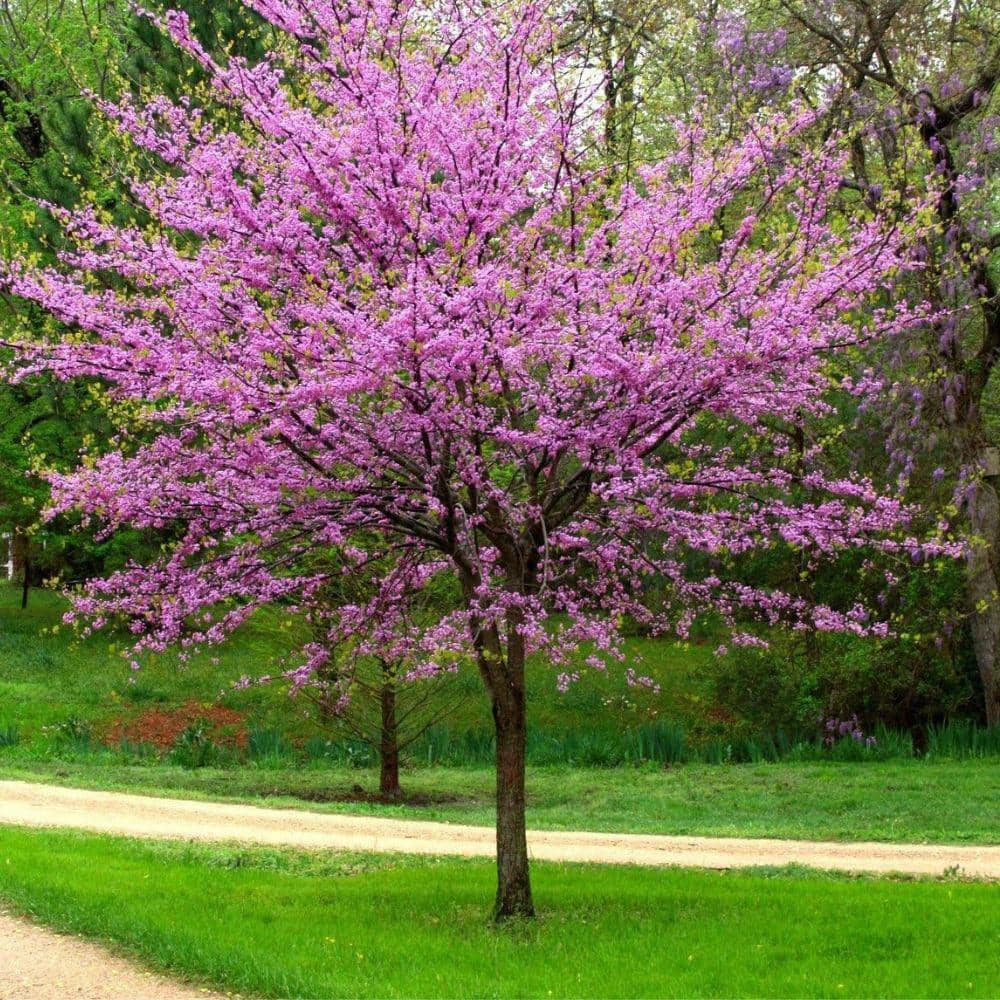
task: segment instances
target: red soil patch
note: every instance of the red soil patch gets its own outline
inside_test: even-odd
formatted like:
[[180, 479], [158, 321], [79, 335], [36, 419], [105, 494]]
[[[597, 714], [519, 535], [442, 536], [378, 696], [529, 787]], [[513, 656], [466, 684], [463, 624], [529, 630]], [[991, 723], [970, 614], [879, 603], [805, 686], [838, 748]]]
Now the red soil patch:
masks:
[[106, 733], [106, 743], [116, 745], [123, 739], [135, 743], [150, 743], [162, 750], [172, 748], [178, 738], [190, 725], [203, 724], [207, 737], [217, 744], [243, 748], [247, 742], [247, 732], [244, 713], [216, 705], [190, 701], [179, 707], [164, 709], [147, 709], [135, 718], [115, 720]]

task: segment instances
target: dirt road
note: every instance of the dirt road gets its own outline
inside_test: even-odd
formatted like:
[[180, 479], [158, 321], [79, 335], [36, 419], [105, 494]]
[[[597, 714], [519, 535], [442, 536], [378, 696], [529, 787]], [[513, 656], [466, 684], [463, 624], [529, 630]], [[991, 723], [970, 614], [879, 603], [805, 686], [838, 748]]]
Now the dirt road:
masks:
[[222, 1000], [219, 994], [180, 985], [128, 963], [100, 947], [75, 937], [57, 934], [13, 917], [0, 910], [0, 1000], [197, 1000]]
[[[136, 837], [239, 842], [298, 848], [443, 855], [490, 856], [495, 851], [492, 828], [184, 800], [67, 788], [15, 781], [0, 781], [0, 823], [32, 827], [64, 827]], [[856, 842], [852, 843], [553, 831], [530, 831], [529, 850], [535, 859], [659, 866], [668, 865], [725, 868], [796, 863], [820, 868], [876, 872], [900, 872], [937, 875], [956, 868], [968, 876], [1000, 878], [1000, 846], [950, 846]]]

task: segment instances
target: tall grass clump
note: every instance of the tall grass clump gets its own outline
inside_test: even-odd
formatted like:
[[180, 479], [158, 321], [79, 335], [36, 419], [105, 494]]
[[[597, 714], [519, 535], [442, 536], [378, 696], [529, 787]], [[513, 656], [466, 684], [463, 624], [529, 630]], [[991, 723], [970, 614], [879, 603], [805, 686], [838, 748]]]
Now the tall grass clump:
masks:
[[72, 716], [53, 726], [54, 743], [59, 749], [69, 751], [73, 753], [86, 753], [92, 749], [94, 744], [92, 729], [89, 721], [76, 716]]
[[969, 720], [950, 720], [941, 724], [928, 726], [926, 736], [926, 752], [928, 756], [961, 759], [1000, 756], [1000, 726], [982, 727]]
[[340, 739], [328, 739], [322, 736], [314, 736], [305, 743], [304, 752], [306, 760], [317, 765], [328, 763], [351, 767], [364, 768], [376, 766], [378, 762], [376, 750], [363, 740], [355, 737]]
[[247, 755], [249, 760], [258, 764], [282, 765], [295, 755], [295, 747], [288, 741], [280, 730], [272, 729], [254, 728], [249, 731], [247, 738]]
[[636, 729], [625, 734], [625, 739], [627, 759], [633, 763], [654, 762], [666, 765], [682, 763], [686, 758], [687, 751], [685, 730], [681, 723], [658, 721], [644, 724]]

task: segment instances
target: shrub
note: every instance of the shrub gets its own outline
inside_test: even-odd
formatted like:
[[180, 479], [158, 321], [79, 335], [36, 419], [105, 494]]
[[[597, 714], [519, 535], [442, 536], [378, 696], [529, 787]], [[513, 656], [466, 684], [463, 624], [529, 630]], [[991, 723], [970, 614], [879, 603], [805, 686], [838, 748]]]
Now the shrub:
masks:
[[905, 636], [880, 641], [841, 635], [797, 636], [775, 635], [767, 649], [737, 648], [719, 660], [712, 679], [714, 697], [721, 708], [733, 714], [749, 731], [778, 730], [799, 734], [812, 732], [819, 717], [848, 718], [855, 714], [867, 728], [879, 723], [894, 729], [913, 730], [973, 708], [974, 694], [966, 666], [955, 648]]
[[780, 638], [772, 641], [768, 649], [736, 648], [718, 660], [712, 677], [713, 695], [718, 706], [751, 729], [783, 729], [794, 731], [812, 728], [823, 709], [814, 658], [810, 657], [802, 644], [783, 642]]

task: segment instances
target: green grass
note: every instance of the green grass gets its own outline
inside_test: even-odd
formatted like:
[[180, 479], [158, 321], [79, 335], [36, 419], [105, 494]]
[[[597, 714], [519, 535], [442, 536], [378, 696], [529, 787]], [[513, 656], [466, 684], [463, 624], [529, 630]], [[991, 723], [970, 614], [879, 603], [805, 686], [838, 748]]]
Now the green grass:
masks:
[[728, 873], [536, 864], [535, 893], [541, 916], [535, 925], [496, 930], [487, 921], [494, 870], [486, 862], [317, 857], [266, 851], [133, 842], [87, 835], [0, 830], [0, 894], [16, 908], [60, 929], [99, 938], [160, 968], [224, 987], [264, 996], [357, 997], [776, 996], [993, 997], [1000, 972], [1000, 901], [995, 886], [978, 883], [852, 879], [794, 871]]
[[[920, 841], [947, 843], [995, 843], [1000, 841], [996, 805], [1000, 798], [1000, 760], [909, 760], [872, 763], [784, 763], [730, 766], [690, 765], [671, 769], [637, 768], [600, 769], [534, 768], [529, 770], [529, 824], [538, 828], [732, 836], [769, 836], [805, 839]], [[390, 806], [353, 801], [316, 801], [352, 797], [355, 786], [377, 790], [377, 774], [363, 769], [309, 767], [204, 769], [190, 770], [158, 764], [130, 767], [89, 762], [20, 760], [0, 755], [0, 776], [98, 788], [201, 798], [228, 799], [255, 803], [482, 824], [493, 823], [493, 772], [486, 768], [414, 768], [403, 773], [403, 787], [409, 794], [423, 797], [421, 806]]]

